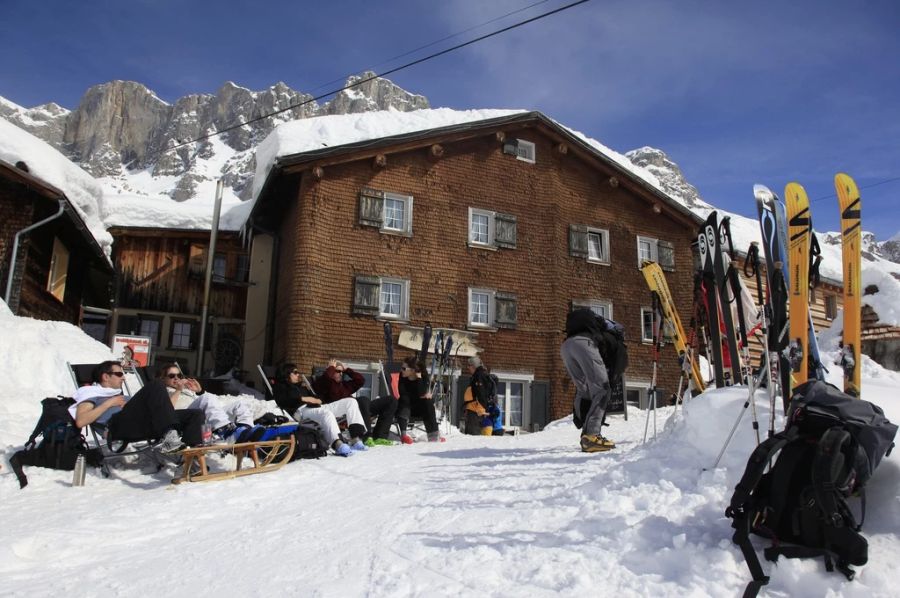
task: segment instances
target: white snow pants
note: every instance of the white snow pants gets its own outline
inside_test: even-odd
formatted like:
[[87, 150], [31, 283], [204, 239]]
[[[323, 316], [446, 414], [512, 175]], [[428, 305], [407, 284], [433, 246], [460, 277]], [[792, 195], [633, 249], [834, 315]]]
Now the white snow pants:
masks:
[[217, 396], [210, 393], [204, 393], [193, 400], [188, 408], [195, 409], [200, 409], [204, 411], [206, 422], [210, 424], [212, 429], [216, 430], [232, 422], [241, 425], [253, 426], [253, 412], [251, 407], [241, 400], [235, 400], [226, 405]]
[[329, 447], [339, 438], [340, 430], [337, 421], [338, 417], [346, 417], [348, 425], [358, 424], [365, 427], [364, 420], [359, 410], [356, 399], [346, 398], [331, 403], [313, 407], [306, 405], [301, 406], [292, 416], [299, 422], [310, 421], [318, 425], [323, 438]]

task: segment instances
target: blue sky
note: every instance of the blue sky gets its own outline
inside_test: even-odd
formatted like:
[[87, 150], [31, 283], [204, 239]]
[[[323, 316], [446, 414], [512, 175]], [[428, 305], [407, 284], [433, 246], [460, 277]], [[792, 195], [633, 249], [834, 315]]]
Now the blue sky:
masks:
[[[804, 184], [811, 198], [816, 229], [837, 230], [838, 214], [832, 181], [835, 171], [850, 172], [862, 188], [864, 228], [885, 239], [900, 231], [896, 207], [900, 198], [900, 3], [893, 1], [833, 2], [757, 0], [753, 2], [596, 0], [389, 77], [402, 87], [427, 96], [433, 105], [457, 108], [521, 108], [537, 110], [622, 152], [648, 144], [665, 150], [709, 202], [741, 214], [755, 215], [752, 184], [763, 183], [780, 193], [791, 179]], [[381, 65], [387, 59], [539, 1], [529, 0], [356, 1], [133, 0], [117, 1], [3, 0], [0, 10], [0, 95], [28, 107], [52, 101], [73, 109], [88, 86], [116, 79], [139, 80], [168, 102], [188, 93], [214, 92], [226, 79], [257, 90], [281, 81], [300, 91], [320, 93], [336, 86], [325, 84], [378, 65], [378, 71], [568, 3], [563, 0], [550, 0], [412, 56]]]

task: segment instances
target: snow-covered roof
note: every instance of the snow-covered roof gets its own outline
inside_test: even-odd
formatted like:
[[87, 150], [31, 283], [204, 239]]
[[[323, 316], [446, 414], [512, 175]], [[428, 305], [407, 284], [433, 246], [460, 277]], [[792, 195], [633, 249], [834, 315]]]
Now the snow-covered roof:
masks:
[[102, 187], [93, 177], [73, 163], [50, 145], [4, 119], [0, 117], [0, 159], [11, 164], [22, 161], [27, 164], [30, 174], [61, 190], [70, 202], [78, 211], [91, 233], [103, 249], [108, 253], [112, 240], [101, 219]]
[[673, 198], [664, 189], [656, 176], [649, 171], [632, 163], [627, 157], [588, 137], [538, 113], [520, 110], [489, 109], [460, 111], [446, 108], [403, 111], [391, 110], [318, 117], [288, 122], [277, 126], [257, 148], [253, 195], [254, 201], [258, 199], [274, 166], [281, 159], [354, 144], [358, 147], [361, 143], [417, 133], [423, 133], [460, 125], [474, 125], [495, 119], [520, 115], [533, 115], [566, 132], [598, 154], [645, 183], [680, 207], [686, 203], [680, 198]]

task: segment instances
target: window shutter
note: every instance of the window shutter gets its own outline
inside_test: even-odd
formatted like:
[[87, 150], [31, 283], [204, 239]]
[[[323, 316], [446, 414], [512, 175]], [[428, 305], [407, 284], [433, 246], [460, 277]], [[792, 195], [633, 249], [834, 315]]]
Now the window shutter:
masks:
[[534, 431], [542, 430], [549, 421], [550, 389], [549, 382], [536, 380], [531, 383], [531, 429]]
[[515, 156], [518, 156], [518, 139], [509, 139], [504, 142], [503, 149], [503, 153]]
[[497, 247], [509, 248], [513, 249], [516, 247], [517, 229], [517, 220], [515, 215], [495, 213], [495, 243]]
[[354, 288], [353, 313], [363, 315], [377, 315], [380, 311], [380, 279], [376, 277], [362, 276], [356, 276], [354, 280]]
[[369, 226], [381, 227], [383, 223], [384, 199], [385, 192], [368, 188], [363, 188], [360, 193], [359, 204], [359, 224]]
[[569, 228], [569, 251], [571, 256], [582, 258], [587, 258], [588, 254], [588, 234], [587, 227], [573, 224]]
[[515, 328], [517, 323], [517, 300], [516, 295], [508, 293], [497, 292], [495, 295], [495, 320], [494, 325], [499, 328]]
[[191, 244], [189, 248], [189, 261], [188, 268], [190, 276], [200, 277], [204, 277], [206, 268], [207, 259], [207, 247], [200, 244]]
[[670, 242], [660, 240], [658, 242], [657, 251], [659, 264], [662, 269], [668, 271], [675, 271], [675, 264], [674, 245]]

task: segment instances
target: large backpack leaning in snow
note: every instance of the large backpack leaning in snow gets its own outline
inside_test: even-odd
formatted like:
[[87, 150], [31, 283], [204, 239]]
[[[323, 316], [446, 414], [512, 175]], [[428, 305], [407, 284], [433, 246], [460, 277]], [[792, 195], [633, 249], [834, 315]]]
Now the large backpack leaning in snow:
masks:
[[[760, 588], [768, 582], [749, 538], [750, 533], [772, 539], [772, 545], [764, 550], [765, 559], [775, 562], [780, 555], [789, 558], [824, 557], [827, 571], [837, 569], [851, 581], [855, 574], [850, 565], [865, 565], [868, 557], [868, 542], [859, 532], [865, 516], [864, 488], [883, 457], [890, 454], [898, 427], [885, 418], [880, 407], [845, 394], [832, 385], [813, 379], [795, 389], [789, 408], [786, 428], [760, 444], [753, 452], [726, 511], [734, 529], [733, 541], [740, 547], [753, 577], [744, 594], [745, 598], [756, 595]], [[847, 501], [850, 496], [860, 496], [861, 517], [858, 524]], [[768, 472], [763, 473], [777, 452], [777, 457]]]
[[[89, 449], [80, 429], [76, 427], [68, 408], [75, 403], [74, 399], [60, 396], [42, 399], [42, 413], [23, 450], [16, 452], [10, 459], [10, 464], [16, 475], [22, 489], [28, 483], [22, 467], [26, 465], [73, 471], [78, 455], [84, 455], [88, 465], [99, 466], [102, 461], [102, 454], [97, 448]], [[38, 445], [37, 441], [39, 436], [43, 437]]]

